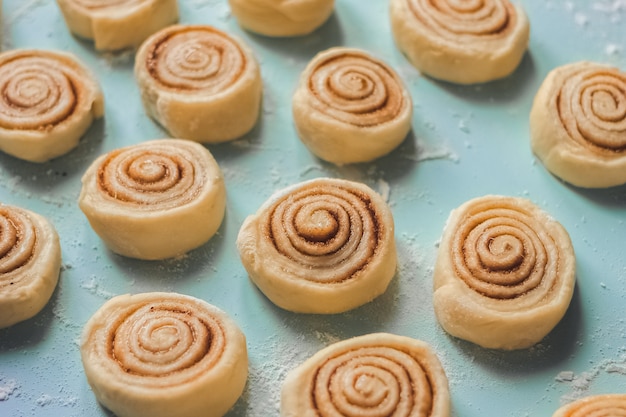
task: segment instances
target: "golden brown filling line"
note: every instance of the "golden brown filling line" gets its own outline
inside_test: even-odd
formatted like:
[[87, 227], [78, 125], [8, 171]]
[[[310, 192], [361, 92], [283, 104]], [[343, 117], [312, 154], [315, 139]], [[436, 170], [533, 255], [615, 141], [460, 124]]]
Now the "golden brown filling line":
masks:
[[35, 226], [27, 216], [13, 210], [5, 208], [0, 208], [0, 289], [13, 285], [18, 284], [24, 277], [19, 274], [14, 273], [29, 263], [35, 254], [37, 242], [37, 232]]

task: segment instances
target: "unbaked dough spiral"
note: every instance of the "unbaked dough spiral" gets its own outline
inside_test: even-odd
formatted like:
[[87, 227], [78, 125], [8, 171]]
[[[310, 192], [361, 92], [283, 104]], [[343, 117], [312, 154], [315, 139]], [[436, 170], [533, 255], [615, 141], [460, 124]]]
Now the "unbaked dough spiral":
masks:
[[626, 416], [626, 394], [605, 394], [586, 397], [565, 405], [558, 409], [553, 415], [553, 417], [622, 417]]
[[435, 78], [462, 84], [480, 83], [504, 77], [513, 72], [520, 62], [527, 47], [529, 39], [529, 23], [525, 13], [521, 7], [512, 5], [508, 0], [474, 0], [468, 1], [444, 0], [391, 0], [391, 15], [392, 31], [399, 48], [419, 70]]
[[157, 121], [175, 137], [210, 143], [221, 142], [235, 139], [250, 131], [258, 119], [262, 89], [260, 70], [251, 50], [241, 42], [221, 31], [209, 26], [171, 26], [150, 37], [138, 51], [135, 66], [135, 74], [141, 90], [143, 103], [148, 114]]
[[209, 151], [201, 145], [191, 141], [172, 139], [164, 139], [146, 142], [112, 151], [98, 158], [83, 176], [83, 185], [79, 199], [79, 204], [95, 231], [114, 252], [127, 256], [142, 259], [161, 259], [180, 255], [208, 241], [218, 229], [223, 218], [226, 198], [223, 178], [219, 167]]
[[138, 46], [153, 33], [167, 26], [175, 23], [178, 19], [178, 8], [176, 0], [57, 0], [58, 5], [71, 32], [83, 38], [93, 40], [96, 50], [116, 50]]
[[330, 162], [340, 164], [369, 161], [390, 152], [403, 141], [411, 127], [412, 100], [401, 80], [391, 67], [361, 50], [350, 48], [332, 48], [318, 54], [309, 64], [301, 76], [300, 82], [293, 98], [293, 110], [295, 124], [302, 142], [317, 156]]
[[551, 172], [570, 183], [581, 187], [608, 187], [626, 183], [626, 73], [616, 68], [589, 62], [577, 62], [556, 68], [549, 73], [536, 95], [530, 116], [531, 144], [533, 150]]
[[281, 417], [315, 416], [324, 417], [358, 417], [362, 416], [377, 417], [391, 416], [448, 417], [450, 412], [448, 385], [445, 373], [436, 355], [426, 343], [411, 338], [382, 333], [357, 337], [336, 343], [321, 350], [287, 375], [282, 387]]
[[282, 308], [297, 312], [320, 313], [336, 313], [351, 309], [370, 301], [384, 292], [395, 273], [396, 259], [393, 218], [387, 205], [381, 197], [365, 185], [344, 180], [322, 178], [301, 183], [280, 191], [273, 196], [254, 214], [245, 220], [239, 233], [237, 244], [243, 263], [253, 281], [269, 299]]
[[434, 304], [438, 320], [448, 333], [489, 348], [516, 349], [528, 347], [540, 341], [563, 317], [571, 299], [575, 281], [575, 257], [568, 234], [562, 226], [529, 201], [519, 198], [496, 196], [485, 196], [467, 202], [452, 212], [444, 231], [434, 272]]
[[0, 328], [7, 327], [32, 317], [40, 311], [48, 302], [57, 284], [61, 265], [61, 249], [57, 233], [53, 225], [45, 218], [31, 211], [17, 207], [0, 204]]
[[145, 293], [145, 294], [117, 296], [105, 303], [88, 321], [83, 331], [81, 346], [82, 360], [86, 376], [98, 400], [120, 417], [134, 417], [147, 416], [216, 417], [224, 415], [242, 393], [247, 377], [247, 352], [245, 338], [237, 326], [224, 312], [199, 299], [174, 293]]
[[33, 162], [43, 162], [67, 153], [76, 146], [95, 118], [103, 117], [104, 110], [104, 100], [98, 84], [89, 71], [72, 55], [51, 51], [17, 49], [0, 54], [0, 150], [21, 159]]

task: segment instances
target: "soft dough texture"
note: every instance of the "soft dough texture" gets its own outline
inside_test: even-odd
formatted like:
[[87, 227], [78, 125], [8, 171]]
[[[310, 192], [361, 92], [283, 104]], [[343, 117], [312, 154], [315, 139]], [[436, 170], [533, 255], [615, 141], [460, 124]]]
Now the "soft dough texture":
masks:
[[176, 0], [57, 0], [58, 5], [71, 32], [82, 38], [93, 40], [97, 50], [116, 50], [138, 46], [153, 33], [165, 27], [178, 21], [178, 8]]
[[558, 409], [553, 415], [553, 417], [613, 417], [626, 416], [626, 394], [607, 394], [585, 397], [571, 403], [565, 405]]
[[17, 49], [0, 54], [0, 88], [3, 93], [0, 97], [0, 150], [15, 157], [32, 162], [43, 162], [62, 155], [76, 147], [80, 139], [91, 125], [94, 119], [102, 117], [104, 113], [104, 99], [97, 81], [92, 75], [73, 55], [52, 51]]
[[7, 327], [35, 316], [48, 302], [57, 284], [61, 265], [61, 249], [58, 235], [52, 224], [45, 218], [31, 211], [16, 207], [0, 204], [0, 328]]
[[262, 82], [259, 67], [252, 52], [246, 45], [225, 33], [209, 26], [179, 26], [167, 27], [146, 40], [137, 53], [135, 64], [135, 76], [139, 85], [144, 106], [149, 116], [156, 120], [174, 137], [209, 143], [222, 142], [238, 138], [252, 129], [258, 118], [262, 92]]
[[221, 310], [201, 300], [180, 294], [155, 292], [142, 294], [117, 296], [108, 301], [92, 316], [84, 327], [80, 349], [86, 377], [98, 401], [120, 417], [221, 417], [231, 408], [242, 393], [247, 379], [248, 361], [245, 337], [236, 324]]
[[229, 4], [233, 14], [241, 26], [251, 31], [267, 36], [284, 37], [304, 35], [313, 31], [324, 23], [332, 13], [334, 8], [334, 0], [229, 0]]
[[367, 303], [384, 292], [395, 273], [397, 261], [392, 213], [382, 197], [365, 185], [345, 180], [324, 178], [308, 181], [289, 187], [274, 194], [256, 213], [245, 220], [238, 235], [237, 244], [242, 262], [252, 280], [268, 298], [278, 306], [294, 312], [327, 314], [343, 312]]
[[485, 196], [468, 201], [451, 212], [443, 234], [434, 271], [434, 305], [437, 318], [444, 329], [452, 335], [472, 342], [484, 347], [509, 350], [527, 348], [542, 340], [561, 319], [569, 306], [575, 283], [575, 256], [568, 233], [560, 224], [528, 200], [501, 196]]
[[515, 6], [507, 0], [483, 0], [477, 8], [478, 2], [462, 2], [447, 0], [436, 2], [425, 0], [391, 0], [390, 4], [391, 28], [397, 45], [417, 69], [434, 78], [461, 84], [469, 84], [485, 82], [505, 77], [513, 72], [519, 64], [528, 46], [530, 27], [526, 14], [520, 6]]
[[299, 85], [293, 97], [293, 109], [294, 121], [300, 138], [310, 151], [322, 159], [337, 164], [344, 164], [370, 161], [391, 152], [405, 139], [411, 127], [412, 101], [408, 91], [392, 68], [383, 62], [358, 49], [338, 47], [324, 51], [315, 56], [301, 75]]
[[289, 372], [282, 386], [281, 401], [281, 417], [335, 417], [388, 416], [445, 417], [450, 416], [450, 399], [447, 377], [436, 355], [426, 343], [415, 339], [383, 333], [378, 333], [353, 338], [336, 343], [321, 350], [298, 367]]
[[215, 233], [222, 222], [226, 203], [226, 194], [224, 182], [220, 169], [210, 152], [203, 146], [194, 142], [176, 139], [165, 139], [149, 141], [112, 151], [96, 159], [83, 176], [79, 205], [95, 231], [110, 249], [119, 254], [134, 258], [152, 260], [178, 256], [207, 242]]
[[626, 73], [614, 68], [590, 62], [577, 62], [553, 69], [547, 76], [537, 93], [530, 114], [531, 147], [547, 169], [557, 176], [574, 185], [582, 187], [609, 187], [626, 183]]

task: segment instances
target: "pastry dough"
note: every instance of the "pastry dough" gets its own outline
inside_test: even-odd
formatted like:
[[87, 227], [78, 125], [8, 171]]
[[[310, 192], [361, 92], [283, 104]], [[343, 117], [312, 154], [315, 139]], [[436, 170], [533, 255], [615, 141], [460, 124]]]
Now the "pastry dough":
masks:
[[431, 77], [460, 84], [480, 83], [502, 78], [510, 74], [517, 68], [528, 46], [530, 29], [528, 19], [523, 9], [510, 3], [509, 0], [489, 0], [465, 2], [446, 0], [434, 2], [427, 0], [391, 0], [391, 28], [397, 45], [415, 67]]
[[221, 310], [201, 300], [180, 294], [155, 292], [142, 294], [117, 296], [108, 301], [92, 316], [84, 327], [80, 349], [86, 377], [98, 401], [119, 417], [221, 417], [228, 411], [242, 394], [248, 376], [248, 361], [245, 337], [236, 324]]
[[271, 301], [281, 308], [296, 312], [329, 314], [343, 312], [365, 304], [384, 292], [395, 273], [397, 261], [392, 213], [382, 197], [365, 185], [345, 180], [322, 178], [294, 185], [276, 193], [254, 214], [245, 220], [238, 235], [237, 244], [242, 262], [252, 280]]
[[295, 124], [300, 138], [310, 151], [322, 159], [337, 164], [344, 164], [370, 161], [391, 152], [405, 139], [411, 127], [412, 101], [408, 91], [392, 68], [383, 62], [358, 49], [338, 47], [318, 53], [308, 65], [301, 76], [299, 85], [293, 97], [293, 112]]
[[549, 73], [537, 93], [530, 114], [531, 145], [534, 152], [553, 174], [574, 185], [584, 187], [608, 187], [626, 183], [626, 73], [614, 68], [590, 62], [577, 62], [556, 68]]
[[58, 5], [71, 32], [82, 38], [93, 40], [97, 50], [116, 50], [138, 46], [152, 34], [161, 29], [178, 21], [178, 8], [176, 0], [57, 0]]
[[178, 256], [205, 243], [215, 234], [223, 219], [226, 199], [224, 180], [218, 165], [209, 151], [199, 143], [175, 139], [165, 139], [145, 142], [113, 151], [98, 158], [88, 169], [82, 179], [83, 186], [79, 198], [79, 205], [95, 231], [114, 252], [129, 257], [152, 260]]
[[604, 395], [599, 395], [586, 397], [563, 406], [556, 411], [553, 417], [613, 417], [626, 416], [626, 394], [606, 394]]
[[45, 218], [31, 211], [16, 207], [0, 204], [0, 328], [7, 327], [35, 316], [48, 302], [57, 284], [61, 265], [61, 249], [57, 232], [51, 223]]
[[88, 70], [73, 56], [65, 53], [49, 51], [17, 49], [0, 54], [0, 88], [3, 92], [0, 96], [0, 150], [15, 157], [33, 162], [43, 162], [67, 153], [76, 146], [95, 118], [101, 118], [104, 113], [104, 99], [98, 83]]
[[575, 256], [568, 233], [559, 223], [526, 199], [500, 196], [485, 196], [468, 201], [451, 212], [442, 237], [434, 270], [434, 305], [437, 318], [444, 329], [450, 334], [488, 348], [505, 349], [518, 349], [530, 347], [546, 336], [565, 314], [571, 300], [575, 283]]
[[281, 417], [331, 417], [392, 416], [445, 417], [450, 416], [450, 398], [447, 377], [436, 355], [426, 343], [412, 338], [381, 333], [357, 337], [333, 344], [317, 353], [287, 375], [282, 387], [281, 400]]
[[140, 87], [143, 103], [148, 114], [162, 125], [174, 137], [209, 143], [221, 142], [236, 139], [252, 129], [258, 117], [262, 92], [262, 84], [260, 70], [251, 50], [241, 42], [210, 26], [171, 26], [150, 37], [139, 49], [135, 63], [135, 75]]
[[318, 28], [330, 17], [334, 8], [334, 0], [228, 0], [231, 10], [241, 26], [249, 30], [266, 36], [283, 37], [306, 35]]

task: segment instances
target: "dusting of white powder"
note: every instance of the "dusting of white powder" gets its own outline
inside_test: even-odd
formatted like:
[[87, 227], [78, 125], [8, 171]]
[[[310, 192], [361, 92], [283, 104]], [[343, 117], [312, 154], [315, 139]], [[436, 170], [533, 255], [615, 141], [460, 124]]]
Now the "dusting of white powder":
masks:
[[15, 393], [19, 386], [16, 380], [6, 380], [0, 377], [0, 401], [6, 401]]

